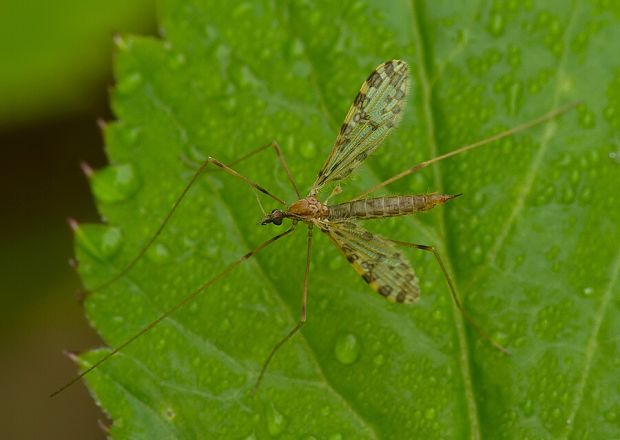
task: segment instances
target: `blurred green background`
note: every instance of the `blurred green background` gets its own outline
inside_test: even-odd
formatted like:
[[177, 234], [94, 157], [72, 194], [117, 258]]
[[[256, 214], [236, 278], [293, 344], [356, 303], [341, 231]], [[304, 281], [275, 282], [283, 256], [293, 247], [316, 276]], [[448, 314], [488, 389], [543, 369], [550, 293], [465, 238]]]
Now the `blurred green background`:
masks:
[[47, 395], [74, 374], [77, 369], [62, 350], [80, 350], [97, 346], [99, 341], [94, 331], [88, 326], [75, 293], [81, 284], [68, 263], [73, 253], [72, 235], [66, 223], [67, 216], [92, 223], [99, 220], [88, 186], [79, 166], [82, 160], [97, 168], [105, 164], [100, 132], [96, 122], [98, 118], [111, 120], [107, 92], [112, 83], [112, 41], [115, 33], [155, 34], [155, 9], [153, 0], [96, 0], [92, 1], [60, 0], [56, 2], [5, 0], [0, 6], [0, 141], [2, 150], [0, 238], [2, 301], [0, 308], [0, 390], [0, 424], [3, 438], [19, 439], [26, 438], [104, 438], [107, 420], [95, 405], [82, 384], [51, 400]]

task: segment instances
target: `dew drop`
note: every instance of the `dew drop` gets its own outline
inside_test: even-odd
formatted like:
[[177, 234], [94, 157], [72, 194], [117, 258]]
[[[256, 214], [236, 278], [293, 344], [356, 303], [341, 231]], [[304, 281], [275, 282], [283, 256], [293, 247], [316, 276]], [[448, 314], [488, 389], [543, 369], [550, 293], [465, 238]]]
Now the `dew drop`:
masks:
[[515, 256], [514, 263], [515, 267], [517, 267], [521, 265], [525, 260], [525, 255], [521, 254]]
[[529, 400], [526, 400], [522, 406], [523, 413], [527, 416], [531, 416], [533, 414], [533, 410], [532, 401], [528, 399]]
[[304, 46], [302, 41], [297, 38], [289, 39], [283, 46], [283, 54], [287, 60], [292, 60], [301, 57], [304, 53]]
[[504, 31], [505, 25], [504, 17], [500, 14], [496, 12], [491, 14], [487, 28], [490, 34], [496, 37], [501, 35]]
[[241, 3], [232, 10], [232, 15], [235, 19], [239, 19], [240, 18], [244, 15], [246, 15], [252, 11], [253, 7], [252, 2], [245, 2]]
[[593, 128], [595, 125], [595, 119], [594, 114], [590, 111], [586, 109], [583, 109], [583, 110], [579, 112], [579, 121], [580, 125], [584, 128]]
[[168, 248], [164, 244], [158, 243], [151, 247], [147, 252], [147, 258], [154, 263], [159, 264], [163, 264], [167, 262], [170, 258], [170, 254]]
[[486, 196], [481, 192], [476, 192], [473, 197], [472, 199], [472, 203], [473, 207], [479, 208], [483, 206], [486, 200]]
[[141, 74], [137, 72], [123, 76], [117, 84], [115, 89], [119, 92], [123, 94], [128, 94], [137, 89], [137, 87], [141, 85], [143, 79]]
[[259, 85], [259, 81], [247, 65], [240, 65], [231, 71], [231, 78], [234, 83], [240, 88], [247, 88], [251, 86], [255, 86], [255, 87]]
[[282, 414], [272, 405], [268, 412], [267, 417], [267, 429], [270, 435], [275, 437], [280, 435], [284, 430], [286, 426], [286, 420], [283, 414]]
[[334, 348], [334, 352], [338, 361], [345, 365], [350, 365], [356, 362], [359, 356], [361, 348], [357, 337], [350, 333], [338, 335]]
[[480, 246], [474, 246], [471, 251], [470, 254], [470, 259], [473, 264], [479, 264], [482, 262], [483, 258], [483, 254], [482, 250]]
[[228, 98], [221, 100], [221, 104], [225, 112], [229, 113], [227, 114], [232, 114], [236, 112], [238, 106], [238, 102], [236, 97], [232, 96], [229, 96]]
[[95, 172], [92, 177], [92, 187], [94, 195], [99, 201], [107, 203], [117, 203], [127, 200], [137, 193], [140, 187], [140, 181], [134, 168], [131, 164], [122, 164], [118, 165], [109, 166]]
[[79, 247], [94, 257], [103, 260], [109, 260], [118, 252], [122, 244], [122, 234], [119, 228], [102, 225], [83, 225], [74, 229], [77, 243]]
[[232, 325], [230, 319], [226, 318], [220, 322], [220, 329], [225, 332], [229, 332], [232, 328]]
[[330, 270], [336, 270], [342, 267], [345, 260], [339, 255], [334, 258], [330, 259], [330, 260], [328, 264]]
[[594, 290], [592, 287], [587, 287], [583, 289], [582, 292], [584, 295], [589, 296], [593, 294]]
[[585, 202], [589, 202], [591, 200], [592, 196], [592, 190], [589, 188], [585, 188], [581, 193], [580, 197], [581, 201]]
[[132, 128], [126, 127], [128, 128], [123, 129], [121, 134], [123, 137], [124, 142], [128, 145], [135, 145], [137, 142], [139, 138], [142, 131], [141, 127], [136, 127]]
[[509, 344], [508, 343], [509, 336], [507, 333], [500, 331], [494, 331], [492, 335], [493, 339], [502, 346], [505, 347]]
[[427, 408], [425, 412], [424, 413], [425, 418], [428, 420], [434, 420], [436, 417], [436, 410], [433, 408]]
[[385, 358], [383, 354], [377, 354], [373, 359], [373, 363], [377, 366], [381, 366], [384, 364], [385, 360]]
[[513, 115], [517, 114], [521, 106], [523, 85], [522, 87], [521, 82], [513, 82], [510, 86], [508, 90], [508, 104], [509, 114]]
[[300, 150], [302, 157], [306, 159], [310, 159], [315, 157], [317, 152], [316, 144], [314, 142], [310, 141], [306, 141], [300, 146]]
[[546, 258], [550, 261], [554, 261], [558, 255], [560, 251], [560, 248], [557, 246], [552, 246], [545, 254]]
[[216, 244], [210, 244], [205, 247], [205, 253], [208, 258], [213, 259], [217, 257], [219, 257], [220, 253], [221, 247]]
[[424, 192], [425, 190], [429, 185], [428, 181], [422, 173], [417, 173], [409, 180], [411, 180], [410, 187], [412, 191], [417, 192]]
[[324, 311], [328, 309], [330, 305], [329, 300], [326, 298], [324, 298], [320, 300], [319, 305], [319, 310]]
[[515, 68], [520, 66], [521, 64], [521, 52], [519, 47], [514, 45], [509, 46], [508, 60], [509, 64], [513, 67]]
[[184, 54], [178, 53], [173, 56], [169, 62], [169, 64], [171, 68], [176, 70], [182, 67], [183, 67], [186, 62], [186, 58]]
[[187, 310], [189, 313], [193, 313], [195, 314], [198, 310], [198, 303], [194, 302], [187, 306]]
[[565, 188], [562, 193], [562, 202], [568, 204], [573, 202], [575, 198], [575, 191], [571, 188]]

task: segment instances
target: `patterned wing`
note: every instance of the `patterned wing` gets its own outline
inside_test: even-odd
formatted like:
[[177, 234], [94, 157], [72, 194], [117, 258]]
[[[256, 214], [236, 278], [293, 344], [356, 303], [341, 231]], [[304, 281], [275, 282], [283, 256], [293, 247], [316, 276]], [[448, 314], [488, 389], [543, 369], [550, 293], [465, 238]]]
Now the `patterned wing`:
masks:
[[361, 275], [371, 288], [392, 302], [407, 303], [417, 302], [420, 292], [418, 280], [413, 270], [394, 244], [366, 230], [355, 223], [349, 222], [342, 223], [319, 225], [322, 231], [327, 233], [352, 265], [355, 271]]
[[402, 60], [390, 60], [378, 66], [363, 84], [342, 125], [332, 151], [321, 169], [310, 193], [314, 196], [327, 183], [344, 179], [377, 148], [393, 128], [397, 125], [401, 118], [408, 90], [408, 65]]

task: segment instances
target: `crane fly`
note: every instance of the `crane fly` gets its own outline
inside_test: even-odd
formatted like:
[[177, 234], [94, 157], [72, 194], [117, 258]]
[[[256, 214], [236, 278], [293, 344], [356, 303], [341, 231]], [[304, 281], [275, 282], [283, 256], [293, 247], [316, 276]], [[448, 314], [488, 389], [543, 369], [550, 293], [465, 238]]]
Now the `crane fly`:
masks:
[[[368, 194], [433, 163], [522, 131], [552, 119], [574, 107], [576, 103], [571, 103], [511, 129], [420, 163], [401, 172], [347, 202], [331, 205], [319, 200], [319, 196], [325, 187], [348, 178], [380, 145], [401, 120], [409, 88], [408, 64], [401, 60], [390, 60], [379, 65], [364, 82], [347, 114], [331, 151], [320, 170], [306, 197], [301, 196], [279, 145], [275, 141], [257, 148], [227, 165], [212, 157], [206, 159], [186, 185], [156, 231], [126, 267], [114, 277], [90, 291], [104, 289], [127, 274], [156, 240], [191, 187], [210, 165], [222, 170], [279, 203], [282, 207], [263, 214], [260, 224], [282, 225], [287, 218], [291, 223], [289, 228], [266, 241], [236, 260], [160, 316], [53, 393], [53, 397], [96, 368], [190, 302], [198, 295], [223, 278], [245, 261], [276, 241], [293, 232], [299, 223], [307, 225], [307, 247], [300, 316], [296, 325], [274, 345], [263, 363], [253, 388], [254, 393], [261, 383], [270, 362], [279, 348], [301, 329], [307, 318], [308, 282], [314, 227], [326, 234], [370, 288], [389, 301], [404, 304], [414, 304], [420, 296], [419, 281], [412, 267], [400, 251], [398, 247], [413, 247], [433, 254], [447, 282], [453, 301], [476, 331], [500, 351], [510, 353], [487, 335], [463, 309], [442, 259], [434, 247], [384, 238], [363, 228], [359, 221], [370, 219], [408, 215], [429, 210], [460, 195], [437, 194], [401, 195], [367, 198]], [[231, 168], [237, 163], [270, 148], [274, 150], [298, 199], [290, 205], [250, 179]], [[331, 195], [341, 192], [340, 186], [336, 186]]]

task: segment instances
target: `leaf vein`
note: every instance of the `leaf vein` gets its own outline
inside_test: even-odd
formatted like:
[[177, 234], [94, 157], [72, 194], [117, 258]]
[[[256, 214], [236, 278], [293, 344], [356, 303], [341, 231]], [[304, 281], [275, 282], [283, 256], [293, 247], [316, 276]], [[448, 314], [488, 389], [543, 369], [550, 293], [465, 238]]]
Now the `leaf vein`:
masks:
[[[422, 37], [421, 11], [417, 2], [412, 0], [410, 4], [411, 17], [414, 42], [416, 49], [416, 67], [420, 82], [420, 87], [422, 91], [422, 100], [423, 110], [427, 125], [427, 136], [433, 158], [437, 154], [436, 127], [432, 99], [433, 92], [431, 83], [429, 79], [429, 68], [427, 64], [426, 53], [428, 49]], [[481, 431], [478, 410], [470, 364], [467, 340], [462, 316], [456, 305], [452, 303], [452, 314], [459, 343], [459, 354], [458, 358], [463, 384], [464, 397], [466, 404], [470, 434], [470, 438], [475, 439], [481, 438]], [[444, 248], [441, 253], [445, 255], [446, 270], [453, 280], [456, 294], [460, 296], [457, 281], [454, 277], [451, 261]], [[442, 175], [441, 177], [440, 167], [433, 167], [436, 189], [441, 192]], [[439, 219], [438, 228], [441, 236], [445, 242], [445, 227], [443, 214]]]
[[586, 355], [583, 369], [575, 390], [573, 402], [569, 415], [567, 419], [571, 423], [567, 423], [562, 438], [568, 439], [570, 437], [575, 425], [575, 417], [577, 412], [582, 404], [586, 386], [589, 378], [595, 354], [599, 347], [597, 341], [598, 336], [608, 309], [611, 303], [618, 278], [620, 274], [620, 251], [616, 256], [614, 263], [612, 265], [611, 277], [603, 295], [600, 305], [596, 313], [594, 323], [586, 347], [585, 355]]

